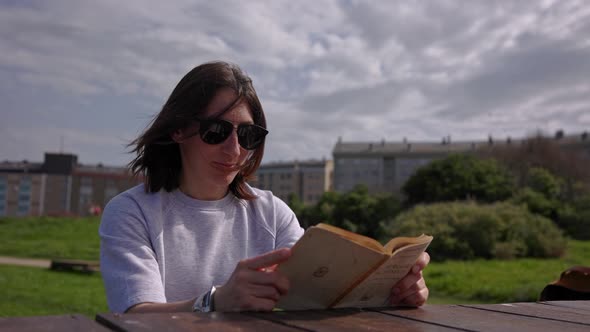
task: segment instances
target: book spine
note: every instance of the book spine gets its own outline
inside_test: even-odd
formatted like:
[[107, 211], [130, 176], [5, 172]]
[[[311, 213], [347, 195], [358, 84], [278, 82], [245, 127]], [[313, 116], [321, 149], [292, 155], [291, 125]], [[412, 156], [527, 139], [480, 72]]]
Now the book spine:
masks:
[[356, 280], [337, 297], [327, 308], [331, 308], [338, 304], [342, 299], [364, 280], [374, 272], [384, 263], [392, 256], [387, 255], [383, 255], [385, 256], [381, 260], [365, 273], [363, 274]]

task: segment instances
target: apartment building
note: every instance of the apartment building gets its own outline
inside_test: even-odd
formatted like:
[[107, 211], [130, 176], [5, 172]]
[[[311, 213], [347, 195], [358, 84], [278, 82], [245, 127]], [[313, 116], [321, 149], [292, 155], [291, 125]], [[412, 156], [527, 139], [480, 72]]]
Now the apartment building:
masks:
[[[407, 140], [400, 142], [387, 142], [383, 140], [379, 142], [343, 142], [340, 138], [333, 149], [334, 171], [334, 191], [339, 192], [348, 192], [360, 183], [367, 186], [370, 192], [389, 192], [398, 193], [403, 185], [415, 172], [419, 168], [437, 159], [445, 157], [452, 153], [469, 153], [497, 146], [515, 144], [522, 144], [525, 140], [508, 138], [500, 140], [489, 137], [487, 140], [465, 142], [452, 142], [448, 137], [439, 142], [411, 142]], [[590, 139], [587, 132], [567, 136], [559, 131], [555, 134], [554, 141], [564, 148], [582, 150], [590, 157]]]
[[106, 167], [102, 165], [89, 166], [79, 164], [76, 155], [60, 153], [46, 153], [43, 163], [22, 161], [18, 162], [6, 161], [0, 163], [0, 216], [31, 216], [54, 215], [77, 215], [84, 216], [100, 210], [115, 195], [139, 183], [140, 179], [133, 178], [124, 167]]
[[339, 139], [333, 150], [334, 170], [334, 191], [339, 192], [346, 192], [351, 190], [358, 184], [365, 184], [371, 193], [382, 192], [398, 192], [403, 184], [413, 173], [416, 169], [436, 159], [444, 157], [453, 151], [460, 150], [458, 145], [410, 142], [388, 142], [384, 141], [378, 142], [344, 142]]
[[332, 190], [332, 184], [333, 162], [330, 160], [307, 160], [305, 161], [277, 162], [261, 165], [256, 173], [257, 180], [252, 181], [252, 185], [258, 188], [272, 191], [274, 195], [287, 202], [290, 194], [296, 194], [303, 203], [308, 205], [317, 203], [324, 192]]

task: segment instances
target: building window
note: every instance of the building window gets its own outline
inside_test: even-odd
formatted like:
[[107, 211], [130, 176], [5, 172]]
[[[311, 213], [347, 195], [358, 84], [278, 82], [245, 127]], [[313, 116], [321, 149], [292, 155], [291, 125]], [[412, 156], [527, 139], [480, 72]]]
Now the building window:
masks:
[[79, 197], [79, 212], [80, 214], [84, 214], [91, 206], [93, 197], [93, 189], [91, 184], [87, 184], [89, 183], [83, 180], [86, 178], [82, 178]]
[[26, 176], [21, 178], [19, 186], [18, 195], [17, 215], [22, 216], [28, 215], [30, 213], [31, 201], [31, 177]]
[[6, 202], [7, 184], [6, 177], [2, 176], [0, 176], [0, 216], [2, 216], [6, 215]]
[[105, 205], [114, 197], [118, 194], [118, 190], [117, 188], [113, 186], [108, 186], [110, 187], [105, 188], [105, 192], [104, 194], [105, 198], [104, 199], [104, 203]]

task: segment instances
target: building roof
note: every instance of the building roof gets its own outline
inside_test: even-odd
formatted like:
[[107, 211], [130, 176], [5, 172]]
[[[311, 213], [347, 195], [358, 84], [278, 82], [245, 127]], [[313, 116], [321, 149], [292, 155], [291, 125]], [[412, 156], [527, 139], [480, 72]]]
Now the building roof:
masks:
[[43, 169], [43, 163], [33, 162], [29, 162], [25, 160], [23, 161], [6, 161], [0, 162], [0, 172], [9, 173], [42, 173]]
[[476, 149], [483, 146], [487, 146], [488, 142], [463, 142], [451, 143], [417, 142], [387, 142], [383, 141], [379, 142], [340, 142], [336, 143], [332, 153], [335, 155], [376, 155], [380, 156], [385, 155], [429, 154], [446, 154], [452, 152], [462, 152]]
[[259, 169], [283, 168], [289, 168], [309, 166], [322, 167], [331, 162], [331, 160], [327, 160], [323, 159], [322, 160], [314, 159], [309, 159], [307, 160], [281, 161], [276, 161], [268, 163], [262, 164], [260, 165]]
[[[12, 161], [6, 160], [0, 163], [0, 172], [7, 173], [36, 173], [57, 174], [68, 175], [73, 174], [87, 176], [113, 176], [118, 177], [125, 176], [129, 176], [130, 173], [126, 167], [120, 167], [106, 166], [101, 164], [93, 165], [84, 165], [77, 162], [77, 156], [70, 154], [46, 153], [44, 162]], [[57, 165], [54, 161], [58, 159]]]
[[[402, 142], [388, 142], [384, 140], [375, 142], [344, 142], [340, 139], [333, 148], [333, 156], [344, 156], [348, 155], [363, 156], [369, 156], [373, 155], [378, 156], [421, 155], [432, 155], [464, 152], [471, 151], [481, 148], [522, 144], [530, 138], [518, 139], [513, 139], [509, 137], [504, 139], [493, 138], [480, 141], [464, 141], [450, 142], [446, 139], [439, 142], [425, 142], [417, 141], [415, 142], [407, 140]], [[552, 138], [560, 144], [569, 145], [584, 144], [590, 146], [590, 139], [585, 131], [585, 134], [567, 135], [560, 138]]]

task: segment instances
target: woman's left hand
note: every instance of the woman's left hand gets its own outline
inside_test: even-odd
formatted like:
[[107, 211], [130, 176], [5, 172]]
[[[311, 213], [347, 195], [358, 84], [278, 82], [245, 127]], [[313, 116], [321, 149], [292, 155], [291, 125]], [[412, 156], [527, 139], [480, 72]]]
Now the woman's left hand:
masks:
[[429, 297], [429, 291], [423, 277], [422, 271], [428, 264], [430, 260], [430, 256], [424, 251], [419, 257], [415, 264], [405, 277], [400, 280], [397, 284], [392, 287], [390, 302], [391, 305], [409, 306], [417, 307], [423, 305]]

